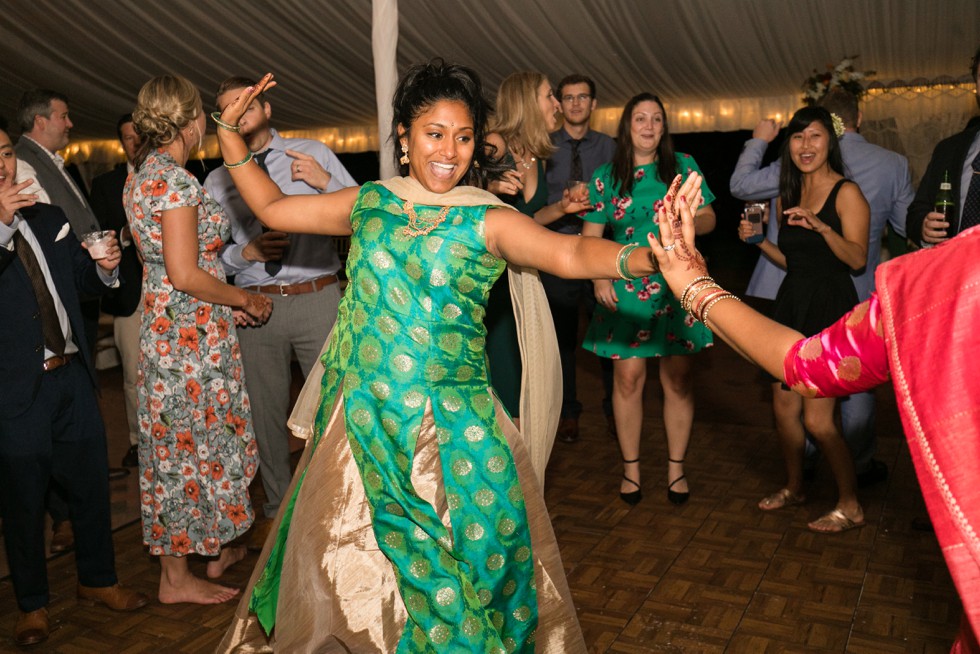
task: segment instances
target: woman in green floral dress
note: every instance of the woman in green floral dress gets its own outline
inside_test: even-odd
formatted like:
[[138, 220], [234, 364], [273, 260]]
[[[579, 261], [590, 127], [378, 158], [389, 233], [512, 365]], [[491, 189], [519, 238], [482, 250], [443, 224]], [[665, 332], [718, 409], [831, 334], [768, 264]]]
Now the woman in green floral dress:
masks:
[[[613, 409], [624, 466], [619, 496], [631, 506], [642, 500], [639, 450], [643, 413], [643, 392], [647, 374], [647, 358], [660, 357], [660, 379], [664, 394], [663, 412], [668, 443], [668, 500], [679, 505], [690, 497], [683, 467], [692, 426], [694, 407], [690, 355], [712, 344], [710, 331], [681, 309], [658, 274], [635, 280], [594, 280], [597, 304], [582, 347], [614, 361]], [[613, 240], [624, 244], [645, 242], [649, 234], [657, 235], [656, 210], [665, 199], [670, 182], [679, 174], [686, 178], [691, 171], [701, 173], [692, 156], [674, 152], [663, 103], [655, 96], [645, 92], [634, 97], [625, 105], [618, 129], [617, 148], [612, 162], [596, 169], [589, 192], [594, 211], [584, 216], [583, 235], [601, 236], [607, 225], [613, 229]], [[716, 216], [709, 205], [715, 197], [704, 183], [701, 187], [704, 204], [695, 214], [699, 235], [713, 230]]]
[[402, 152], [403, 177], [320, 196], [285, 196], [249, 159], [248, 149], [235, 131], [240, 115], [258, 93], [274, 86], [270, 74], [225, 109], [218, 122], [222, 154], [246, 202], [266, 226], [291, 231], [351, 235], [347, 290], [325, 354], [321, 398], [313, 433], [249, 587], [219, 651], [251, 651], [270, 647], [285, 652], [585, 652], [584, 646], [540, 488], [521, 437], [488, 385], [482, 320], [488, 291], [508, 261], [568, 276], [616, 276], [618, 258], [626, 270], [643, 275], [653, 271], [649, 248], [625, 252], [612, 242], [553, 234], [475, 187], [494, 166], [484, 150], [487, 105], [475, 72], [437, 61], [409, 69], [394, 98], [393, 139]]
[[251, 526], [253, 517], [248, 488], [259, 464], [231, 307], [242, 308], [259, 320], [267, 319], [272, 305], [266, 297], [227, 285], [217, 252], [230, 235], [230, 227], [222, 211], [184, 166], [191, 152], [199, 146], [205, 126], [201, 95], [186, 78], [167, 75], [149, 80], [140, 91], [132, 118], [144, 141], [135, 172], [128, 178], [124, 194], [128, 221], [144, 263], [144, 296], [138, 380], [140, 437], [139, 450], [141, 505], [144, 544], [162, 561], [158, 598], [165, 603], [186, 602], [208, 604], [229, 600], [239, 591], [191, 575], [186, 558], [193, 553], [210, 557], [206, 574], [213, 580], [245, 555], [244, 546], [227, 546]]

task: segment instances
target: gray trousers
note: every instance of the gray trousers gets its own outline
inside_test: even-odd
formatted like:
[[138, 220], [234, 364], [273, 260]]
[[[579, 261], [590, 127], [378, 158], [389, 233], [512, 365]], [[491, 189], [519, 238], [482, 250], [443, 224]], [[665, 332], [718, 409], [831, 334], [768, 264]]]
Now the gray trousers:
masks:
[[263, 507], [266, 517], [274, 517], [284, 496], [291, 479], [289, 444], [287, 422], [290, 401], [291, 361], [294, 351], [304, 377], [308, 376], [336, 318], [340, 296], [339, 285], [335, 283], [316, 292], [284, 297], [271, 294], [273, 309], [269, 322], [261, 326], [238, 328], [246, 384], [250, 400], [260, 463], [261, 477], [267, 500]]

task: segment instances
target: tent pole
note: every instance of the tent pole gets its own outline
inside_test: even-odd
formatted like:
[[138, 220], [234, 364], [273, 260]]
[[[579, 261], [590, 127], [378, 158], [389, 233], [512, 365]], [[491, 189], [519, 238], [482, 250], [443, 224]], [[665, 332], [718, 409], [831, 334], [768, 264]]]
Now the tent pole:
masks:
[[397, 0], [372, 0], [372, 47], [374, 62], [376, 102], [377, 103], [380, 169], [380, 179], [387, 179], [398, 174], [394, 158], [394, 145], [389, 138], [391, 126], [392, 112], [391, 102], [397, 85], [398, 4]]

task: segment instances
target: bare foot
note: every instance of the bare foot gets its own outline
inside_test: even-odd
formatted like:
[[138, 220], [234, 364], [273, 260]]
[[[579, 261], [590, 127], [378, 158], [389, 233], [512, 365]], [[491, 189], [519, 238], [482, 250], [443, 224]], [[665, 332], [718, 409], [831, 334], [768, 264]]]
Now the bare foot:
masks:
[[166, 581], [164, 575], [161, 576], [158, 598], [161, 603], [166, 604], [181, 603], [214, 604], [226, 602], [236, 596], [241, 590], [212, 583], [191, 575], [185, 576], [177, 586]]
[[226, 547], [222, 549], [219, 556], [216, 560], [212, 560], [207, 564], [206, 573], [209, 578], [214, 579], [219, 578], [224, 572], [227, 569], [245, 557], [248, 549], [244, 546], [236, 546], [234, 547]]

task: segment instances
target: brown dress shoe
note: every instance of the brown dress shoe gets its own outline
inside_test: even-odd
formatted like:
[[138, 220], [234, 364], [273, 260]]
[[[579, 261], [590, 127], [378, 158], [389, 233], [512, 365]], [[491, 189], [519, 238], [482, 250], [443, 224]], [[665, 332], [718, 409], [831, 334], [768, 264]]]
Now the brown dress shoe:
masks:
[[17, 645], [26, 646], [37, 644], [47, 639], [49, 634], [49, 626], [48, 613], [46, 607], [41, 608], [30, 612], [21, 612], [15, 626], [14, 635], [14, 639]]
[[577, 418], [562, 418], [559, 423], [557, 434], [557, 438], [561, 441], [567, 443], [575, 443], [579, 438], [579, 427]]
[[70, 521], [62, 521], [54, 526], [50, 549], [52, 553], [62, 552], [73, 548], [74, 544], [74, 538], [72, 526]]
[[145, 594], [124, 588], [121, 584], [118, 583], [112, 586], [104, 587], [87, 587], [79, 584], [77, 588], [77, 597], [81, 602], [91, 604], [102, 604], [115, 611], [133, 611], [146, 605], [150, 600]]

